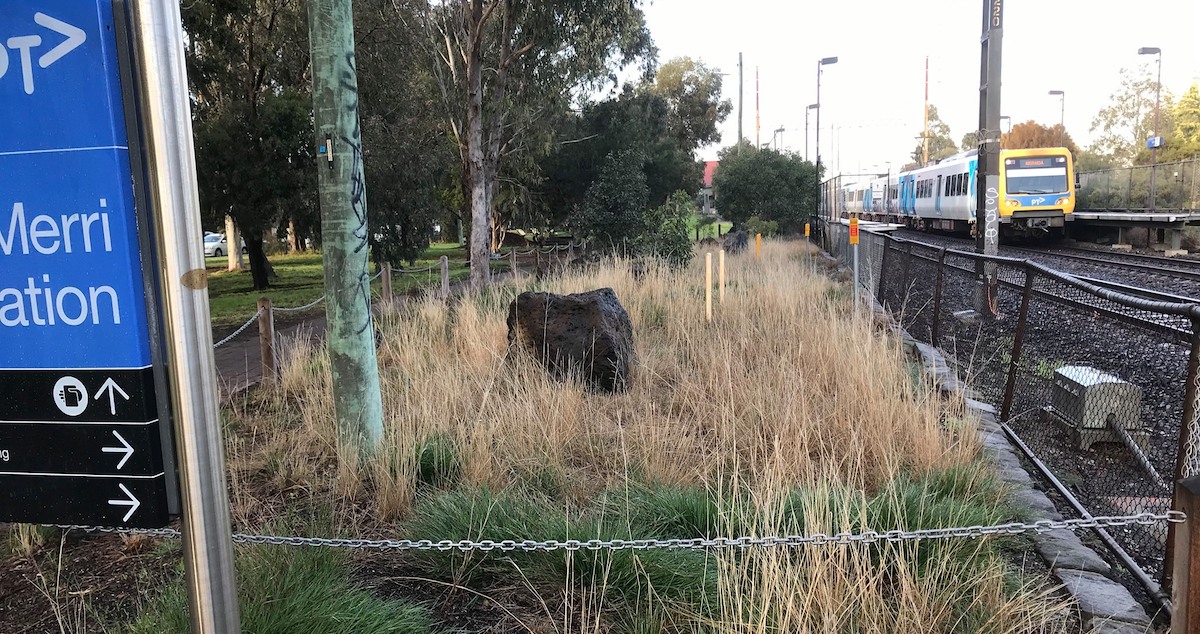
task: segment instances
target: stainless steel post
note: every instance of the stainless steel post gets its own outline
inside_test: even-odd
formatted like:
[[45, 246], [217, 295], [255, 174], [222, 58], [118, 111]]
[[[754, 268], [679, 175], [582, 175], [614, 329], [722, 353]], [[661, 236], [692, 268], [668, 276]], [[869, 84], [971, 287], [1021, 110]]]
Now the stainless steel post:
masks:
[[182, 494], [183, 542], [192, 632], [222, 634], [240, 632], [218, 400], [200, 216], [181, 15], [178, 2], [135, 0], [131, 4], [131, 25], [140, 89], [139, 96], [149, 197], [154, 210], [163, 315]]

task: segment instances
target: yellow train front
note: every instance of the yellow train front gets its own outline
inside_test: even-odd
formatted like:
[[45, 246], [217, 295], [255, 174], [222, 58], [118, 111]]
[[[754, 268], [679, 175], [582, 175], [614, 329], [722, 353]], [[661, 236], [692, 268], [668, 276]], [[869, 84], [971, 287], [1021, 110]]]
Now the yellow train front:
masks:
[[1067, 222], [1071, 221], [1076, 202], [1072, 158], [1067, 148], [1037, 148], [1033, 149], [1007, 149], [1001, 151], [1000, 188], [1000, 219], [1003, 234], [1028, 237], [1060, 237], [1064, 234]]

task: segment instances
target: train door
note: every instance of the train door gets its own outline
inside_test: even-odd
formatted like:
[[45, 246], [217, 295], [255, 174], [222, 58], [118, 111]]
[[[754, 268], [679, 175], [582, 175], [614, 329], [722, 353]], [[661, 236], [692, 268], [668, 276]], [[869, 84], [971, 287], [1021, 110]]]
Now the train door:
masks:
[[942, 186], [943, 176], [939, 174], [937, 177], [935, 193], [935, 208], [937, 215], [941, 216], [942, 190], [943, 184]]

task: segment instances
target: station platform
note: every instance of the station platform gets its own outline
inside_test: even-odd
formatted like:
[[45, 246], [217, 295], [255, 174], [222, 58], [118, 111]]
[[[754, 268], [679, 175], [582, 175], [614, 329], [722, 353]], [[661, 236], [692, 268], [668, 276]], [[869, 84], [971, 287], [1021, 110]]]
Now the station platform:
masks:
[[1147, 224], [1176, 225], [1200, 224], [1200, 210], [1186, 210], [1148, 211], [1076, 210], [1071, 214], [1076, 221], [1100, 223], [1119, 223], [1143, 225]]

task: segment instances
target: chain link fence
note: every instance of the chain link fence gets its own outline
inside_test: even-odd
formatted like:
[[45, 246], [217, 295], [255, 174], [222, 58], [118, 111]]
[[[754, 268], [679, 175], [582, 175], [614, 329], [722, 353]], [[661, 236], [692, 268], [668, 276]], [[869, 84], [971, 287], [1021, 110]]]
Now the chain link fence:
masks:
[[1080, 173], [1077, 194], [1077, 209], [1090, 211], [1119, 210], [1151, 210], [1150, 197], [1151, 172], [1154, 171], [1155, 189], [1154, 210], [1200, 209], [1200, 156], [1189, 160], [1159, 164], [1155, 167], [1147, 166], [1136, 166]]
[[[1200, 372], [1199, 305], [1151, 301], [1101, 288], [1028, 261], [980, 255], [863, 231], [860, 248], [861, 283], [915, 339], [941, 348], [978, 399], [998, 407], [1001, 419], [1047, 470], [1051, 487], [1062, 487], [1060, 509], [1069, 517], [1166, 512], [1173, 508], [1173, 481], [1200, 473]], [[1154, 527], [1117, 527], [1109, 532], [1122, 553], [1114, 552], [1118, 571], [1131, 561], [1137, 568], [1126, 582], [1140, 581], [1152, 595], [1160, 590], [1146, 580], [1167, 580], [1171, 530], [1162, 525]], [[833, 221], [826, 226], [824, 245], [844, 266], [850, 257], [846, 227]], [[996, 266], [998, 282], [993, 292], [980, 283], [980, 270], [986, 260]]]

